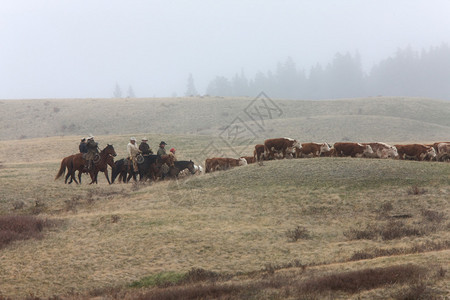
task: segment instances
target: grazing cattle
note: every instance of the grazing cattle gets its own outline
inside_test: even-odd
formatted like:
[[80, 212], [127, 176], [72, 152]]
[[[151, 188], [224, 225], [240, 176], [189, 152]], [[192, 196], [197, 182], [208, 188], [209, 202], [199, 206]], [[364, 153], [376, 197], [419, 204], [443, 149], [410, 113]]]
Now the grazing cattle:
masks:
[[379, 142], [374, 142], [376, 143], [363, 143], [363, 145], [370, 145], [373, 151], [372, 157], [377, 158], [385, 159], [386, 158], [397, 158], [399, 157], [398, 152], [396, 147], [394, 146]]
[[399, 156], [400, 159], [410, 159], [417, 160], [421, 161], [427, 159], [431, 160], [435, 158], [436, 157], [436, 153], [435, 149], [431, 146], [429, 146], [422, 144], [408, 144], [406, 145], [394, 145], [397, 149]]
[[339, 142], [334, 144], [335, 154], [336, 156], [343, 157], [347, 156], [356, 157], [365, 157], [369, 156], [373, 154], [373, 151], [370, 145], [363, 145], [359, 143], [343, 142]]
[[247, 164], [255, 163], [256, 161], [255, 157], [251, 156], [244, 156], [240, 158], [244, 158], [247, 162]]
[[256, 146], [255, 144], [254, 156], [257, 162], [258, 161], [265, 160], [265, 158], [264, 151], [265, 153], [265, 148], [263, 144], [257, 144]]
[[438, 143], [437, 148], [438, 149], [437, 154], [437, 160], [440, 161], [445, 161], [450, 159], [450, 143], [446, 142], [441, 142], [443, 143]]
[[236, 159], [230, 158], [209, 158], [205, 160], [205, 173], [213, 172], [219, 170], [226, 170], [232, 167], [239, 166], [247, 165], [247, 161], [243, 158]]
[[326, 143], [320, 143], [322, 144], [316, 143], [302, 143], [300, 148], [295, 148], [296, 152], [295, 157], [299, 158], [302, 157], [311, 157], [309, 156], [316, 157], [321, 156], [321, 155], [330, 151], [331, 150], [330, 146]]
[[289, 138], [276, 138], [274, 139], [269, 139], [265, 140], [264, 144], [265, 150], [265, 155], [266, 159], [275, 159], [275, 153], [280, 153], [282, 156], [282, 158], [286, 158], [286, 154], [295, 155], [296, 151], [296, 149], [300, 149], [301, 147], [300, 143], [297, 141], [293, 139]]

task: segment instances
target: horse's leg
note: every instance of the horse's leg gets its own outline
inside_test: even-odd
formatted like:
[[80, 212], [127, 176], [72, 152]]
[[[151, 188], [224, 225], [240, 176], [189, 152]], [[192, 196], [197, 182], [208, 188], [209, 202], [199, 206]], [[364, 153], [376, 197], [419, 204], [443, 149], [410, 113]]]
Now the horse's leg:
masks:
[[107, 168], [104, 173], [107, 180], [109, 184], [111, 184], [108, 173], [108, 172]]

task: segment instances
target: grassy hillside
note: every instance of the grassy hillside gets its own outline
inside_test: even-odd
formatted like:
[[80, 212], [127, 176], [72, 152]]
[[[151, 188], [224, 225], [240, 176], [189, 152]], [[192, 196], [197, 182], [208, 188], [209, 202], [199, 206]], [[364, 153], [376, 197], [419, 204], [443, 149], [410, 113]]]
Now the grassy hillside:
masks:
[[[432, 142], [450, 139], [450, 103], [424, 99], [378, 98], [329, 101], [276, 101], [283, 114], [265, 118], [262, 129], [250, 121], [244, 110], [253, 99], [194, 98], [178, 99], [125, 99], [0, 101], [0, 296], [19, 298], [32, 294], [39, 297], [68, 296], [77, 299], [104, 297], [115, 299], [163, 299], [167, 297], [266, 299], [376, 298], [381, 299], [441, 298], [450, 297], [448, 265], [450, 258], [450, 163], [340, 158], [291, 159], [241, 167], [226, 171], [162, 182], [108, 185], [102, 173], [96, 186], [87, 185], [88, 177], [84, 175], [82, 185], [65, 185], [62, 180], [54, 180], [62, 158], [77, 152], [80, 137], [93, 132], [101, 148], [113, 143], [119, 159], [126, 156], [126, 146], [130, 136], [147, 137], [154, 151], [161, 140], [176, 148], [178, 159], [192, 159], [199, 165], [206, 157], [251, 155], [254, 145], [269, 137], [292, 136], [302, 141], [339, 141]], [[1, 228], [12, 223], [3, 216], [37, 217], [38, 233], [9, 242], [12, 232]], [[233, 120], [243, 121], [249, 132], [242, 138], [233, 139]]]
[[[450, 255], [449, 215], [450, 211], [450, 164], [446, 163], [344, 158], [326, 158], [274, 161], [181, 180], [146, 184], [116, 184], [109, 186], [104, 178], [99, 176], [99, 186], [71, 186], [53, 180], [58, 169], [61, 152], [70, 152], [74, 137], [55, 137], [40, 139], [15, 141], [18, 148], [0, 167], [0, 214], [30, 214], [55, 221], [60, 225], [44, 231], [44, 238], [17, 241], [1, 249], [0, 272], [0, 294], [7, 296], [25, 296], [31, 293], [43, 297], [81, 293], [80, 298], [111, 293], [121, 299], [124, 293], [133, 299], [141, 292], [165, 292], [164, 280], [176, 281], [195, 268], [204, 270], [217, 286], [226, 287], [239, 283], [235, 297], [248, 298], [250, 292], [255, 298], [296, 298], [295, 285], [331, 274], [351, 276], [344, 272], [372, 272], [376, 269], [404, 266], [413, 274], [420, 266], [419, 280], [395, 284], [387, 283], [353, 292], [345, 289], [332, 292], [335, 297], [344, 299], [362, 297], [394, 298], [408, 293], [420, 284], [426, 293], [441, 297], [449, 296], [450, 280], [446, 272]], [[168, 140], [180, 139], [187, 151], [198, 152], [209, 140], [202, 136], [183, 137], [168, 135]], [[99, 136], [100, 140], [125, 145], [127, 136]], [[180, 283], [167, 293], [174, 293], [185, 286]], [[10, 146], [10, 142], [0, 142], [2, 152]], [[14, 209], [16, 201], [23, 201], [23, 207]], [[312, 293], [321, 299], [330, 294], [326, 294]], [[137, 290], [129, 285], [147, 287], [143, 290]], [[158, 284], [152, 282], [157, 278], [166, 278]], [[152, 140], [159, 140], [161, 136], [151, 136]]]
[[[20, 139], [53, 136], [79, 135], [84, 136], [90, 133], [97, 135], [113, 135], [140, 132], [148, 134], [185, 134], [218, 135], [236, 119], [246, 122], [259, 138], [291, 135], [302, 140], [320, 140], [335, 141], [341, 138], [388, 141], [424, 141], [434, 137], [438, 140], [448, 140], [450, 136], [450, 103], [428, 99], [412, 98], [396, 98], [379, 97], [373, 98], [326, 101], [308, 101], [274, 100], [282, 113], [273, 113], [270, 117], [265, 117], [266, 121], [261, 131], [244, 112], [245, 108], [253, 102], [254, 98], [178, 98], [156, 99], [87, 99], [0, 101], [0, 140]], [[261, 108], [261, 114], [268, 114]], [[435, 136], [429, 137], [430, 131]]]

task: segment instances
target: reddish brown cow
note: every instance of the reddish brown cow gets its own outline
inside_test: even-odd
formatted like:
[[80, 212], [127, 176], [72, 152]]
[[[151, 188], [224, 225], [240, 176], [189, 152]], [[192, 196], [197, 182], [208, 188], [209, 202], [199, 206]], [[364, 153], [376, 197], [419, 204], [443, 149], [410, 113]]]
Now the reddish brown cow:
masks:
[[246, 165], [247, 163], [246, 159], [241, 158], [237, 159], [231, 158], [220, 158], [215, 157], [217, 158], [209, 158], [205, 160], [205, 173], [213, 172], [219, 170], [226, 170], [232, 167]]
[[335, 154], [336, 156], [343, 157], [347, 156], [356, 157], [361, 157], [368, 156], [374, 153], [370, 145], [363, 145], [359, 143], [343, 142], [339, 142], [334, 144]]
[[257, 144], [256, 146], [255, 144], [254, 156], [257, 161], [264, 160], [265, 160], [264, 152], [265, 148], [263, 144]]
[[242, 156], [244, 157], [240, 157], [246, 160], [247, 162], [247, 164], [255, 163], [256, 161], [255, 157], [251, 156]]
[[397, 149], [399, 156], [400, 159], [412, 159], [421, 161], [427, 159], [431, 160], [435, 158], [436, 157], [436, 153], [435, 149], [431, 146], [429, 146], [422, 144], [409, 144], [405, 145], [394, 145]]
[[301, 157], [305, 157], [309, 156], [316, 157], [320, 156], [325, 153], [330, 151], [331, 149], [327, 143], [320, 143], [322, 144], [316, 143], [302, 143], [300, 148], [296, 148], [296, 153], [295, 157], [299, 158]]
[[290, 154], [295, 155], [296, 148], [301, 148], [301, 146], [299, 142], [293, 139], [287, 138], [276, 138], [274, 139], [269, 139], [265, 140], [264, 144], [265, 150], [265, 157], [268, 159], [274, 159], [275, 157], [275, 153], [280, 153], [282, 154], [282, 158], [285, 158], [287, 153]]

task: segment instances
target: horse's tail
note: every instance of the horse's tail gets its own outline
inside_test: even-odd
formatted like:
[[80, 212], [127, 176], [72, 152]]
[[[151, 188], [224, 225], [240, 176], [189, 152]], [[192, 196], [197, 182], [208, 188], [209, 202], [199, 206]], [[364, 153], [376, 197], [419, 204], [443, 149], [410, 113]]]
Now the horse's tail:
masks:
[[63, 175], [64, 175], [66, 168], [66, 162], [64, 158], [61, 163], [60, 169], [59, 170], [55, 178], [55, 180], [56, 180], [62, 176]]

